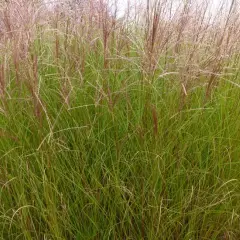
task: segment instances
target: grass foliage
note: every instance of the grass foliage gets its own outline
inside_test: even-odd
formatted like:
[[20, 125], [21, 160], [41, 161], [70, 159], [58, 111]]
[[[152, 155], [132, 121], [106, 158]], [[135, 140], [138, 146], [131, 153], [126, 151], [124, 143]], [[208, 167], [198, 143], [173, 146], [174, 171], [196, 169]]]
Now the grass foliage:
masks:
[[239, 55], [240, 23], [238, 1], [234, 1], [228, 6], [223, 2], [216, 15], [212, 16], [208, 13], [208, 7], [203, 1], [199, 4], [188, 1], [175, 6], [171, 0], [149, 2], [143, 7], [135, 6], [135, 12], [128, 4], [128, 10], [122, 18], [117, 18], [117, 5], [101, 1], [87, 1], [83, 11], [78, 3], [52, 6], [49, 10], [40, 1], [11, 1], [1, 4], [0, 21], [2, 27], [0, 52], [0, 104], [0, 239], [74, 239], [79, 240], [96, 239], [180, 239], [190, 240], [197, 239], [240, 239], [240, 101]]

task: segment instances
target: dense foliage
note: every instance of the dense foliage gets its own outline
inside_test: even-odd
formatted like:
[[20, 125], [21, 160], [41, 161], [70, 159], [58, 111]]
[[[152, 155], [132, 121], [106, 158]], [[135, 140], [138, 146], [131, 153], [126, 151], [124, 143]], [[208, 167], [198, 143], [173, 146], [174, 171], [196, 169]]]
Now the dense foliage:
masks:
[[11, 0], [1, 5], [0, 16], [1, 31], [0, 35], [0, 161], [0, 239], [138, 239], [240, 239], [240, 175], [240, 102], [240, 79], [239, 75], [240, 59], [240, 21], [238, 0], [229, 5], [224, 2], [216, 14], [210, 15], [208, 4], [186, 1], [177, 5], [171, 0], [149, 2], [145, 5], [128, 5], [125, 15], [118, 18], [116, 3], [86, 1], [86, 8], [66, 8], [58, 4], [48, 7], [39, 1], [34, 2]]

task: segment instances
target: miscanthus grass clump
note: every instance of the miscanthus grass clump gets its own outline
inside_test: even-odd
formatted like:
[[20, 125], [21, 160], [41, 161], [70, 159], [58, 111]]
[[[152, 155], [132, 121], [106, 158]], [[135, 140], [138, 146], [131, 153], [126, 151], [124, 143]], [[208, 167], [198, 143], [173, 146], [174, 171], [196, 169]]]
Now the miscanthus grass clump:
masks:
[[120, 17], [117, 2], [91, 0], [81, 1], [59, 1], [47, 5], [42, 1], [10, 0], [0, 4], [0, 188], [0, 239], [37, 239], [52, 240], [123, 239], [127, 240], [192, 239], [240, 239], [240, 74], [240, 30], [239, 1], [222, 1], [213, 13], [210, 1], [188, 1], [178, 2], [171, 0], [147, 1], [137, 5], [130, 1]]

